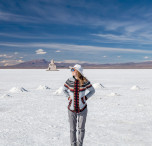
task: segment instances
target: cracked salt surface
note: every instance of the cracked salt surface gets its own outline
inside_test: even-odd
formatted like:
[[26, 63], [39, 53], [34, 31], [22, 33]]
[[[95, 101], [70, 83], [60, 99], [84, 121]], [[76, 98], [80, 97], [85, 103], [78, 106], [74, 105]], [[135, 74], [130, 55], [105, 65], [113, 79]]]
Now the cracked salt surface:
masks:
[[[22, 70], [12, 70], [2, 69], [0, 75], [1, 73], [2, 78], [0, 78], [0, 146], [43, 146], [70, 146], [70, 127], [68, 121], [68, 115], [67, 111], [68, 101], [62, 91], [62, 87], [67, 78], [71, 76], [71, 72], [66, 69], [62, 69], [58, 72], [48, 72], [42, 69], [30, 70], [26, 69]], [[96, 93], [87, 101], [88, 107], [88, 112], [86, 124], [86, 131], [84, 141], [84, 146], [150, 146], [152, 142], [152, 123], [151, 125], [152, 117], [152, 104], [151, 100], [152, 80], [151, 76], [152, 70], [142, 70], [140, 73], [138, 70], [120, 69], [105, 70], [95, 69], [84, 69], [84, 73], [95, 87]], [[36, 89], [40, 86], [39, 90]]]

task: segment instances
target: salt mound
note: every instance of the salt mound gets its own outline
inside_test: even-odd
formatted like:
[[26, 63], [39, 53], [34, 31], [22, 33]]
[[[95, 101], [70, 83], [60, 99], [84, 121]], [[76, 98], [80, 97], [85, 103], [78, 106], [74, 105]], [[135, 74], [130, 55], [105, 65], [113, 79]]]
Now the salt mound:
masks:
[[113, 92], [108, 95], [109, 96], [119, 96], [121, 95], [117, 93], [113, 93]]
[[38, 90], [42, 90], [51, 89], [49, 87], [44, 85], [40, 85], [37, 89]]
[[63, 92], [63, 87], [61, 86], [60, 88], [56, 90], [53, 94], [56, 95], [61, 95]]
[[135, 85], [131, 87], [131, 90], [139, 90], [141, 88], [139, 86]]
[[100, 83], [94, 83], [93, 86], [95, 89], [100, 88], [104, 88], [104, 86]]
[[2, 98], [9, 97], [13, 97], [12, 96], [8, 94], [5, 94], [0, 97]]
[[9, 91], [13, 93], [22, 92], [28, 92], [25, 88], [21, 87], [14, 87], [9, 90]]

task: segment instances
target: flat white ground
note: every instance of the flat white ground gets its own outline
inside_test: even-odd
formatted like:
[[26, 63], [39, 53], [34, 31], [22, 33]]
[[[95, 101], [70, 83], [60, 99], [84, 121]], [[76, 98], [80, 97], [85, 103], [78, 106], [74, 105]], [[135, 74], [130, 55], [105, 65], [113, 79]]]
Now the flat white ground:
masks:
[[[67, 111], [68, 101], [64, 94], [60, 92], [65, 81], [72, 75], [69, 69], [60, 69], [60, 71], [47, 71], [43, 69], [1, 69], [0, 72], [0, 146], [70, 146], [70, 132], [68, 120], [68, 115]], [[84, 146], [152, 146], [152, 70], [148, 69], [84, 69], [84, 74], [91, 82], [95, 88], [96, 92], [87, 102], [88, 106], [88, 112], [85, 130]], [[98, 84], [102, 84], [105, 88], [98, 86]]]

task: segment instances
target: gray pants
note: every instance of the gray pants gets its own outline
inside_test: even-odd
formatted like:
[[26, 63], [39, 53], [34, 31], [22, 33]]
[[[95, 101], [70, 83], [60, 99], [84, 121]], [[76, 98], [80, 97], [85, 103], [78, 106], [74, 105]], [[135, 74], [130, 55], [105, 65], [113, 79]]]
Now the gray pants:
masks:
[[[83, 145], [83, 141], [85, 134], [85, 127], [86, 119], [88, 111], [87, 106], [82, 112], [78, 113], [73, 113], [72, 111], [68, 110], [69, 121], [70, 125], [70, 138], [71, 146], [81, 146]], [[76, 134], [77, 128], [76, 129], [77, 124], [77, 116], [78, 118], [78, 143], [77, 140]]]

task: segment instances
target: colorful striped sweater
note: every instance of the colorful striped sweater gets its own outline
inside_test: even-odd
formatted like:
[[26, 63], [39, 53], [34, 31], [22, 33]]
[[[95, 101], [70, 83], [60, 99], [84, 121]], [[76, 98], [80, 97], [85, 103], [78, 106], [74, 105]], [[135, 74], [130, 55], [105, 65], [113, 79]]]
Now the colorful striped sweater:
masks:
[[[70, 96], [71, 98], [68, 105], [68, 109], [73, 112], [78, 113], [83, 111], [87, 106], [86, 100], [87, 100], [95, 93], [95, 89], [94, 88], [89, 80], [86, 82], [81, 86], [80, 87], [79, 81], [80, 80], [78, 80], [73, 76], [69, 78], [68, 78], [66, 82], [64, 83], [63, 90], [64, 93], [68, 100]], [[85, 95], [85, 92], [87, 88], [89, 91], [89, 93]], [[82, 97], [86, 96], [85, 97], [85, 98]]]

